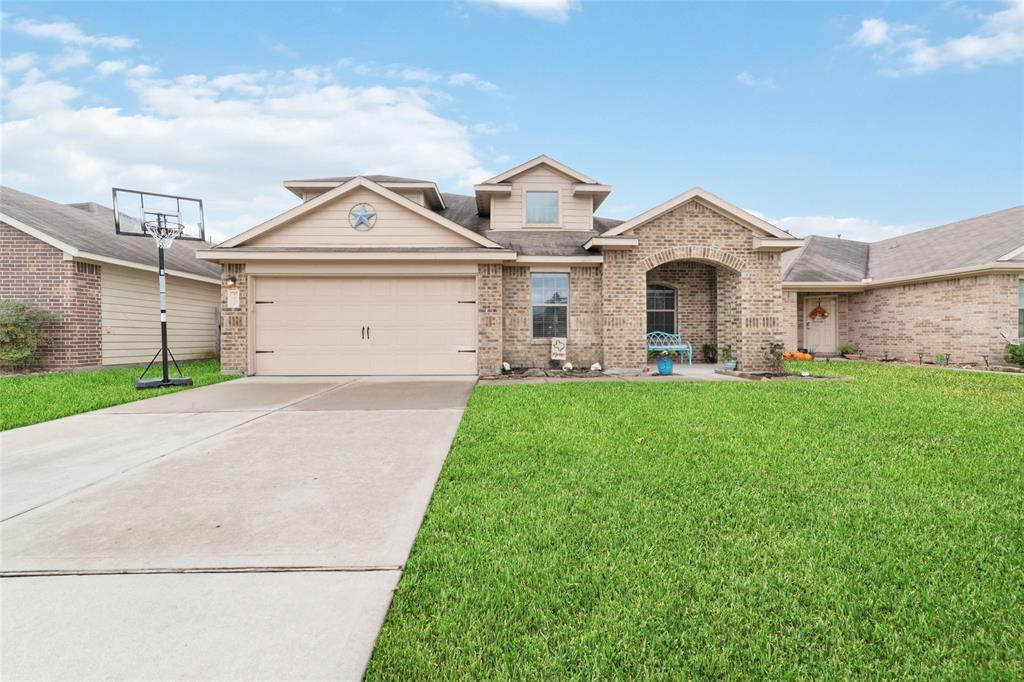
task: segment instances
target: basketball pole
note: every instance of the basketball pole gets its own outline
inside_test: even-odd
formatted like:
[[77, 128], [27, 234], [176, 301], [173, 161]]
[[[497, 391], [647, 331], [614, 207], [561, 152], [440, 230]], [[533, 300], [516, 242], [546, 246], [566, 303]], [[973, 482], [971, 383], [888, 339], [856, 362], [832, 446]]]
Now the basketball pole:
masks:
[[[157, 240], [158, 252], [158, 266], [161, 342], [161, 347], [158, 353], [162, 359], [162, 378], [149, 380], [141, 378], [136, 381], [136, 389], [156, 388], [174, 386], [189, 386], [193, 383], [191, 378], [181, 376], [174, 378], [169, 377], [169, 355], [180, 375], [181, 371], [169, 350], [167, 328], [166, 284], [165, 261], [165, 249], [162, 241]], [[162, 231], [166, 225], [166, 217], [162, 215], [157, 215], [158, 230]], [[156, 355], [143, 372], [143, 377], [155, 360]]]

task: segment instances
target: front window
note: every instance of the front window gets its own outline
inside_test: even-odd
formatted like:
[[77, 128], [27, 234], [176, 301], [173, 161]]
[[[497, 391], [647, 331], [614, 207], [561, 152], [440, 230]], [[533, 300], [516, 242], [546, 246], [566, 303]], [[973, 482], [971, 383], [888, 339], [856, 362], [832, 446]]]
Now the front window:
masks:
[[567, 337], [569, 278], [568, 273], [531, 273], [531, 295], [533, 326], [533, 338]]
[[674, 334], [676, 333], [676, 291], [672, 287], [656, 284], [647, 284], [647, 333], [659, 331]]
[[526, 191], [526, 224], [558, 224], [558, 192], [536, 191]]

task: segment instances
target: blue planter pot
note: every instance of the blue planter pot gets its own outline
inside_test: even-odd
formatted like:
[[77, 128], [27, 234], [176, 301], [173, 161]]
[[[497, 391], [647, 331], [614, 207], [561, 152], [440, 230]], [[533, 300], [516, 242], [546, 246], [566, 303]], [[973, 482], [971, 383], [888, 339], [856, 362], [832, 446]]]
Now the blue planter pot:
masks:
[[737, 367], [737, 360], [727, 360], [723, 363], [725, 369], [731, 371], [735, 371]]
[[673, 370], [673, 361], [671, 357], [667, 356], [665, 357], [659, 357], [657, 362], [658, 372], [662, 375], [671, 375]]

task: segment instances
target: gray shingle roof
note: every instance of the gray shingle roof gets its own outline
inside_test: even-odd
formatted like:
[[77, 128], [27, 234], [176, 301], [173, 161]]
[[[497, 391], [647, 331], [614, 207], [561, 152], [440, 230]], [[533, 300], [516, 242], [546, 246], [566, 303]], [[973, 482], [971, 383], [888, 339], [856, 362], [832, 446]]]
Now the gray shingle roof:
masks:
[[888, 239], [871, 244], [868, 276], [874, 280], [970, 266], [988, 263], [1024, 245], [1024, 205]]
[[823, 282], [827, 281], [846, 282], [859, 282], [866, 277], [869, 254], [869, 243], [825, 237], [815, 235], [805, 238], [803, 247], [782, 254], [782, 264], [785, 281]]
[[[155, 267], [157, 263], [157, 251], [153, 240], [147, 237], [115, 235], [112, 209], [91, 202], [71, 205], [62, 204], [6, 187], [0, 187], [0, 212], [80, 251]], [[178, 240], [165, 254], [167, 269], [216, 278], [220, 276], [220, 265], [197, 260], [195, 254], [197, 249], [211, 247], [207, 242]]]
[[925, 273], [988, 264], [1024, 245], [1024, 205], [872, 243], [868, 243], [817, 236], [808, 237], [803, 248], [783, 254], [784, 280], [792, 282], [859, 282], [866, 278], [877, 280], [911, 276]]

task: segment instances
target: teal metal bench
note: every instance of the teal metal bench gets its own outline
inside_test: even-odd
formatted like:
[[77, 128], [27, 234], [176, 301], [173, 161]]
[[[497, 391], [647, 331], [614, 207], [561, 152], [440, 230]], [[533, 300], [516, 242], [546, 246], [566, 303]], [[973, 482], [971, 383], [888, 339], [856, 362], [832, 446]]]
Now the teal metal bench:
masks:
[[690, 344], [682, 339], [680, 335], [663, 332], [651, 332], [647, 334], [647, 352], [676, 351], [674, 352], [686, 353], [688, 365], [692, 365], [692, 348]]

